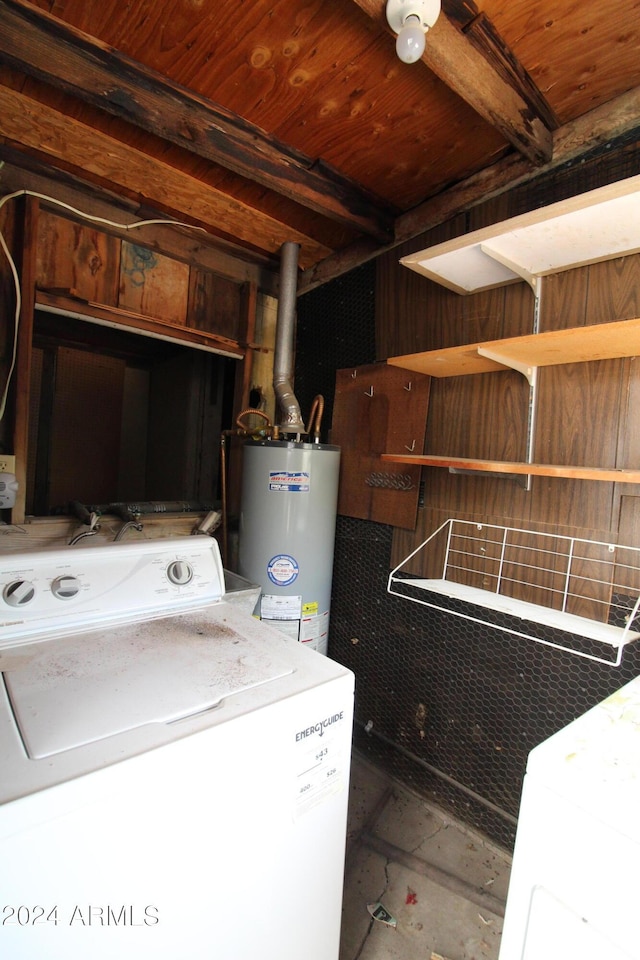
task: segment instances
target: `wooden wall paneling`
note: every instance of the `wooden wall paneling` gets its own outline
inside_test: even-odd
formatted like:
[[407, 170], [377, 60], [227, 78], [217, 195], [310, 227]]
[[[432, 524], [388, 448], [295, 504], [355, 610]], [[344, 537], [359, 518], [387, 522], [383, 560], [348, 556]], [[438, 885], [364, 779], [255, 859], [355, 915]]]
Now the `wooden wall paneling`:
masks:
[[[619, 377], [624, 361], [609, 360], [583, 364], [574, 364], [540, 370], [537, 421], [535, 437], [535, 460], [546, 463], [566, 463], [589, 466], [615, 466], [618, 428], [619, 396]], [[536, 477], [532, 482], [531, 519], [583, 527], [599, 527], [607, 529], [611, 527], [613, 500], [613, 484], [563, 479], [547, 483]]]
[[[4, 253], [0, 252], [0, 397], [7, 387], [11, 368], [14, 347], [15, 325], [15, 285], [9, 263]], [[0, 229], [9, 249], [17, 251], [18, 220], [15, 203], [6, 203], [0, 210]], [[4, 453], [13, 453], [12, 421], [13, 409], [13, 392], [9, 389], [7, 395], [7, 408], [4, 416], [0, 421], [0, 450]]]
[[120, 241], [93, 226], [85, 225], [57, 215], [45, 209], [41, 209], [38, 226], [36, 283], [40, 289], [66, 291], [79, 298], [112, 306], [117, 304], [118, 276], [120, 260]]
[[57, 355], [57, 348], [50, 345], [42, 349], [32, 348], [32, 371], [30, 389], [29, 449], [27, 475], [33, 486], [28, 485], [26, 511], [34, 516], [48, 515], [51, 502], [49, 496], [52, 452], [53, 418], [56, 407], [55, 398]]
[[461, 310], [456, 310], [456, 315], [459, 319], [458, 326], [451, 322], [446, 343], [441, 345], [453, 345], [482, 342], [493, 339], [499, 339], [505, 336], [504, 332], [505, 324], [508, 320], [506, 316], [506, 288], [504, 287], [465, 296], [453, 293], [452, 295], [460, 305]]
[[[464, 377], [433, 378], [425, 452], [447, 455], [494, 457], [498, 459], [523, 459], [526, 449], [525, 443], [529, 392], [528, 384], [520, 374], [508, 370], [494, 374]], [[439, 332], [439, 346], [445, 346], [504, 336], [505, 326], [514, 326], [519, 333], [523, 328], [528, 331], [532, 322], [532, 294], [525, 285], [463, 297], [432, 284], [440, 304], [449, 303], [456, 309], [449, 313]], [[459, 477], [436, 476], [434, 470], [426, 470], [425, 501], [435, 504], [443, 497], [461, 509], [476, 509], [478, 499], [500, 502], [511, 482], [500, 478], [485, 482], [477, 477], [461, 482]]]
[[[620, 380], [625, 364], [621, 359], [547, 367], [538, 371], [538, 389], [534, 457], [537, 462], [572, 464], [590, 466], [615, 466], [620, 398]], [[611, 529], [614, 485], [577, 480], [549, 481], [534, 477], [532, 483], [531, 520], [589, 528]], [[542, 284], [540, 323], [541, 331], [581, 326], [586, 323], [588, 293], [596, 278], [591, 265], [544, 278]], [[591, 321], [602, 320], [591, 313]], [[597, 270], [599, 283], [603, 275]]]
[[415, 239], [400, 246], [378, 258], [376, 262], [375, 318], [376, 322], [376, 357], [381, 361], [393, 356], [433, 349], [444, 345], [441, 340], [442, 333], [448, 329], [447, 319], [456, 311], [462, 311], [463, 307], [458, 298], [437, 285], [426, 280], [400, 264], [400, 258], [428, 245], [443, 242], [464, 230], [464, 217], [459, 216]]
[[[640, 496], [622, 495], [621, 500], [620, 518], [617, 542], [623, 546], [640, 546]], [[636, 552], [628, 552], [623, 549], [616, 552], [616, 567], [614, 571], [614, 592], [629, 596], [640, 590], [640, 572], [636, 569], [629, 569], [638, 567], [638, 558]]]
[[[257, 316], [257, 287], [255, 283], [246, 283], [237, 291], [240, 295], [235, 318], [235, 338], [247, 344], [245, 355], [241, 362], [241, 376], [237, 377], [236, 400], [233, 408], [238, 412], [250, 406], [249, 402], [252, 379], [254, 358], [260, 347], [255, 343]], [[236, 295], [231, 296], [231, 291], [228, 292], [232, 301]], [[231, 310], [228, 314], [231, 321]]]
[[187, 311], [189, 287], [189, 266], [185, 263], [162, 255], [150, 249], [122, 240], [118, 300], [116, 306], [145, 316], [175, 324], [187, 325]]
[[206, 271], [192, 267], [189, 288], [188, 324], [196, 329], [214, 333], [238, 341], [246, 341], [246, 309], [243, 302], [244, 286]]
[[[636, 468], [640, 463], [640, 431], [636, 428], [637, 412], [640, 407], [640, 357], [625, 359], [623, 366], [623, 380], [621, 386], [618, 425], [616, 464], [623, 468]], [[614, 491], [612, 517], [612, 529], [619, 529], [621, 519], [623, 499], [634, 494], [626, 484], [615, 484]]]
[[197, 351], [182, 351], [156, 364], [151, 371], [150, 384], [146, 483], [148, 500], [198, 499], [199, 464], [204, 424], [203, 415], [204, 395], [207, 388], [202, 372], [210, 360], [218, 361]]
[[[415, 532], [394, 527], [390, 563], [390, 567], [394, 568], [420, 544], [435, 532], [442, 523], [449, 519], [449, 514], [444, 511], [436, 510], [426, 505], [419, 509]], [[417, 576], [432, 578], [438, 578], [442, 576], [446, 544], [441, 537], [437, 537], [404, 567], [402, 571]], [[430, 471], [424, 471], [426, 479]]]
[[640, 317], [640, 254], [589, 265], [587, 269], [588, 284], [585, 308], [585, 323], [590, 324]]
[[[585, 311], [585, 323], [600, 323], [640, 316], [640, 254], [590, 265], [587, 269], [588, 284]], [[636, 428], [637, 411], [640, 403], [640, 358], [619, 361], [617, 419], [612, 419], [609, 430], [617, 432], [616, 457], [616, 467], [640, 467], [640, 432]], [[628, 485], [614, 484], [610, 527], [612, 532], [617, 530], [622, 518], [622, 502], [629, 492]]]
[[[620, 401], [620, 410], [616, 465], [622, 468], [637, 468], [640, 464], [640, 431], [637, 426], [637, 419], [640, 408], [640, 357], [627, 359], [624, 364], [625, 379], [623, 392]], [[621, 488], [622, 495], [628, 495], [628, 490]]]
[[27, 461], [29, 445], [29, 403], [31, 376], [33, 318], [37, 270], [36, 261], [36, 238], [38, 234], [39, 202], [34, 198], [29, 198], [20, 206], [22, 231], [16, 246], [16, 263], [20, 277], [21, 293], [16, 364], [13, 378], [14, 418], [13, 451], [16, 458], [16, 478], [19, 486], [14, 507], [11, 512], [11, 523], [24, 523], [26, 508], [27, 478]]
[[68, 501], [74, 499], [86, 504], [107, 503], [117, 499], [123, 388], [125, 360], [59, 346], [57, 354], [54, 402], [49, 457], [49, 508], [65, 506]]
[[[426, 445], [427, 452], [464, 455], [463, 450], [474, 450], [476, 455], [497, 459], [525, 459], [529, 388], [525, 379], [515, 371], [457, 378], [433, 379]], [[587, 525], [610, 528], [612, 484], [594, 484], [534, 478], [532, 493], [523, 490], [520, 482], [502, 478], [452, 476], [445, 471], [425, 468], [425, 505], [444, 509], [447, 515], [464, 516], [467, 512], [480, 518], [492, 513], [499, 517], [514, 518], [523, 525], [550, 519], [558, 524], [573, 520], [578, 531]], [[618, 372], [625, 361], [607, 361], [617, 372], [589, 371], [592, 363], [541, 371], [537, 430], [541, 432], [543, 447], [538, 442], [536, 459], [558, 462], [614, 465], [616, 436], [598, 430], [585, 431], [585, 423], [598, 421], [599, 414], [615, 420], [617, 409]], [[584, 315], [588, 274], [584, 271], [581, 277], [568, 277], [550, 288], [562, 305], [556, 310], [563, 326], [578, 324]], [[534, 303], [530, 289], [523, 284], [506, 288], [505, 336], [519, 336], [531, 330]], [[411, 551], [412, 543], [398, 533], [394, 539], [394, 562]], [[422, 529], [416, 532], [416, 543], [428, 536], [429, 531]], [[544, 303], [553, 314], [554, 302], [547, 297]]]
[[505, 553], [501, 594], [558, 610], [562, 608], [569, 549], [567, 542], [554, 537], [550, 540], [544, 540], [544, 547], [539, 546], [541, 542], [527, 530], [509, 535], [509, 548]]
[[[585, 314], [588, 323], [606, 322], [640, 316], [640, 255], [635, 255], [590, 265], [588, 275], [589, 280]], [[620, 390], [618, 405], [616, 467], [640, 467], [640, 431], [636, 429], [637, 412], [640, 407], [640, 358], [631, 358], [621, 363]], [[621, 520], [622, 500], [628, 493], [629, 488], [617, 483], [614, 487], [611, 525], [611, 529], [616, 531]]]
[[539, 332], [582, 326], [585, 322], [586, 307], [589, 279], [588, 266], [541, 278], [539, 310], [540, 314]]
[[612, 592], [612, 585], [615, 568], [613, 562], [615, 555], [609, 549], [608, 545], [577, 542], [571, 568], [571, 576], [568, 587], [567, 612], [598, 621], [608, 622]]
[[255, 396], [260, 398], [260, 408], [275, 422], [277, 403], [273, 383], [273, 376], [277, 320], [277, 302], [275, 298], [260, 295], [256, 290], [255, 319], [253, 333], [248, 339], [256, 344], [256, 349], [248, 348], [251, 369], [248, 386], [248, 391], [255, 391]]
[[[31, 384], [29, 398], [29, 429], [26, 479], [26, 495], [25, 512], [31, 514], [36, 512], [34, 505], [38, 499], [36, 490], [37, 476], [36, 466], [38, 459], [40, 432], [41, 393], [44, 380], [48, 380], [48, 370], [49, 364], [44, 350], [33, 347], [31, 361]], [[50, 417], [51, 403], [48, 412]], [[48, 448], [46, 453], [48, 457]]]
[[[480, 409], [488, 411], [485, 419], [481, 415], [478, 419], [486, 423], [478, 450], [487, 449], [489, 459], [521, 461], [526, 460], [530, 394], [529, 384], [522, 374], [515, 371], [504, 372], [474, 377], [472, 402], [476, 404], [476, 390], [482, 405]], [[524, 487], [523, 478], [495, 477], [468, 477], [465, 507], [475, 515], [491, 514], [504, 517], [518, 518], [525, 524], [529, 516], [530, 498]], [[533, 292], [526, 283], [503, 287], [504, 307], [503, 337], [527, 335], [533, 330], [535, 306]]]
[[337, 371], [332, 424], [332, 441], [341, 447], [341, 461], [338, 510], [340, 514], [411, 529], [415, 528], [421, 467], [398, 467], [380, 464], [379, 455], [384, 452], [395, 452], [407, 447], [419, 450], [423, 447], [431, 379], [380, 363], [357, 368]]
[[[222, 424], [223, 430], [235, 426], [235, 420], [240, 412], [250, 407], [249, 399], [252, 383], [253, 361], [259, 347], [248, 346], [242, 360], [234, 361], [234, 398], [233, 402], [234, 424]], [[226, 445], [226, 477], [227, 509], [229, 514], [237, 515], [240, 509], [242, 478], [242, 444], [234, 438], [229, 438]], [[239, 290], [240, 295], [235, 324], [236, 337], [248, 344], [254, 344], [256, 332], [257, 312], [257, 288], [255, 283], [245, 283]], [[272, 381], [273, 369], [271, 364], [270, 379]], [[225, 558], [226, 563], [230, 564], [230, 558]], [[230, 369], [228, 360], [227, 371]]]
[[493, 197], [487, 202], [471, 207], [467, 213], [467, 224], [465, 232], [473, 232], [516, 216], [517, 191], [510, 191]]
[[504, 296], [504, 313], [503, 338], [508, 338], [529, 335], [534, 332], [535, 316], [535, 299], [533, 291], [527, 283], [509, 285], [503, 288]]

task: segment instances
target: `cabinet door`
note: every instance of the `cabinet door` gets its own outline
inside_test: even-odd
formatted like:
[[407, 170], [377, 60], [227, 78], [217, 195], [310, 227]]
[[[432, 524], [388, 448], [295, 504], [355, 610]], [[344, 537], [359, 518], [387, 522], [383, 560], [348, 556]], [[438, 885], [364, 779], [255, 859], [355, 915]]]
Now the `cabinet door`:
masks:
[[341, 464], [338, 512], [344, 515], [410, 529], [415, 529], [418, 503], [421, 467], [381, 463], [380, 454], [401, 451], [405, 449], [423, 452], [431, 378], [381, 364], [366, 366], [337, 371], [331, 440], [341, 447]]

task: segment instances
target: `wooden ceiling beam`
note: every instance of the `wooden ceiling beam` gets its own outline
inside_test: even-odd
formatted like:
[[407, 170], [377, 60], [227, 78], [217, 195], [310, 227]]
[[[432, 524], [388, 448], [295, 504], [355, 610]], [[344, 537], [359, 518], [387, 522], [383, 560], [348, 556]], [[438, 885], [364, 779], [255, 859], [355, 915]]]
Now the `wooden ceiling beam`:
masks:
[[[434, 27], [428, 31], [422, 62], [533, 164], [540, 166], [548, 162], [552, 157], [554, 117], [540, 93], [494, 30], [490, 28], [486, 16], [477, 22], [472, 20], [467, 29], [470, 33], [469, 38], [454, 25], [442, 11]], [[357, 5], [382, 28], [392, 33], [386, 19], [386, 0], [353, 0]]]
[[373, 196], [351, 180], [269, 137], [264, 131], [222, 107], [172, 82], [164, 76], [134, 61], [105, 44], [22, 0], [0, 0], [0, 59], [13, 67], [170, 142], [278, 193], [332, 220], [382, 241], [390, 240], [395, 211], [378, 197]]
[[461, 213], [509, 190], [547, 174], [567, 163], [577, 161], [610, 142], [640, 135], [640, 86], [561, 127], [554, 134], [553, 159], [542, 168], [535, 167], [525, 158], [515, 154], [503, 159], [426, 201], [396, 220], [396, 237], [394, 242], [383, 247], [375, 246], [369, 239], [357, 242], [305, 271], [299, 279], [298, 294], [305, 293], [422, 234]]
[[34, 156], [47, 159], [51, 164], [79, 174], [85, 181], [98, 183], [117, 193], [123, 193], [178, 221], [187, 219], [212, 234], [241, 241], [247, 249], [276, 256], [285, 242], [300, 243], [300, 264], [308, 266], [331, 252], [328, 248], [268, 215], [184, 173], [169, 165], [9, 88], [0, 86], [0, 144], [19, 148]]

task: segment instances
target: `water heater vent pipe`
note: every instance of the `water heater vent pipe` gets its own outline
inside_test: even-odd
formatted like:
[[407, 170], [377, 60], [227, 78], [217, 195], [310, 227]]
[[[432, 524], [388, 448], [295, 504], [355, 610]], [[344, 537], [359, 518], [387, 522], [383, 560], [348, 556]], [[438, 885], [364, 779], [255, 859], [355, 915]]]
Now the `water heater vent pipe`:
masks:
[[303, 434], [305, 430], [299, 405], [292, 387], [298, 261], [299, 244], [292, 242], [285, 242], [281, 249], [281, 265], [274, 362], [273, 386], [282, 414], [280, 428], [283, 433]]

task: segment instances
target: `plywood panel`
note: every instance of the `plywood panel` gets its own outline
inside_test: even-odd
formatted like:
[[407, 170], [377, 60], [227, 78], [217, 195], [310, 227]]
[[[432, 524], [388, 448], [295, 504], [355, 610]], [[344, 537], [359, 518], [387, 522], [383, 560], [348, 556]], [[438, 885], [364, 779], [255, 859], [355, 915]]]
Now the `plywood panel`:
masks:
[[189, 265], [159, 254], [146, 247], [122, 241], [122, 250], [118, 302], [118, 307], [150, 317], [178, 324], [186, 324], [187, 312], [189, 276]]
[[120, 444], [120, 431], [125, 360], [93, 354], [68, 348], [59, 348], [57, 353], [56, 382], [50, 449], [50, 479], [49, 502], [50, 506], [61, 506], [73, 499], [89, 504], [110, 502], [116, 498]]
[[246, 323], [241, 311], [243, 299], [243, 286], [209, 272], [193, 269], [190, 276], [189, 309], [188, 323], [190, 327], [216, 334], [236, 340], [244, 340]]
[[380, 455], [389, 450], [422, 449], [424, 438], [429, 398], [430, 379], [384, 365], [370, 365], [362, 367], [337, 371], [332, 426], [332, 441], [341, 447], [341, 464], [338, 512], [344, 515], [414, 529], [419, 491], [420, 467], [389, 468], [380, 462]]
[[80, 224], [41, 209], [39, 214], [36, 271], [36, 284], [40, 289], [70, 292], [81, 299], [116, 306], [120, 249], [120, 241], [93, 227]]

